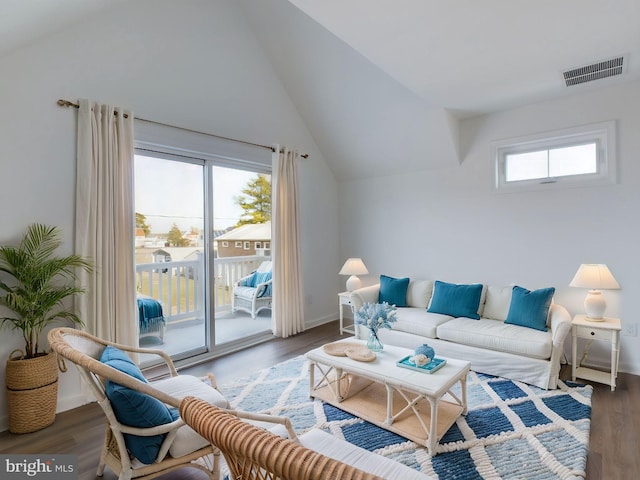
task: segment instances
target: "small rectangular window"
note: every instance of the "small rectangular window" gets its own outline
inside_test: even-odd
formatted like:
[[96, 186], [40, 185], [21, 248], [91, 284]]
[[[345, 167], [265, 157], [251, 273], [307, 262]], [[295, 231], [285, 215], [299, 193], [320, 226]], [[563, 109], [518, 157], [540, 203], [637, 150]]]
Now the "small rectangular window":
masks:
[[250, 248], [250, 246], [251, 242], [247, 241], [245, 241], [244, 244], [244, 250], [249, 250]]
[[261, 242], [255, 242], [254, 247], [256, 248], [254, 249], [258, 249], [262, 248], [261, 246]]
[[236, 241], [235, 244], [235, 248], [242, 248], [243, 244], [242, 245], [242, 241]]
[[544, 134], [518, 138], [492, 143], [492, 157], [495, 173], [495, 188], [499, 190], [512, 191], [520, 189], [527, 190], [542, 188], [552, 188], [551, 185], [579, 185], [609, 182], [615, 182], [615, 121], [591, 125]]
[[223, 241], [222, 244], [223, 247], [227, 247], [229, 246], [229, 242], [227, 241]]
[[264, 244], [264, 248], [266, 249], [270, 249], [270, 242], [265, 242]]

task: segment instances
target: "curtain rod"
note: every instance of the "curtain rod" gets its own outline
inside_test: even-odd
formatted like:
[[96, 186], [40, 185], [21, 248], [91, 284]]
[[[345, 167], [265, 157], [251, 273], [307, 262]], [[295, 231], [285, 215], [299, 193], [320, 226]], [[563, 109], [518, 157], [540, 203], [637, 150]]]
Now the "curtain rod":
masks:
[[[135, 119], [149, 123], [165, 126], [191, 132], [194, 133], [212, 136], [218, 138], [230, 141], [249, 145], [260, 148], [268, 149], [275, 153], [275, 148], [273, 147], [232, 138], [205, 132], [163, 123], [151, 120], [136, 116]], [[79, 105], [70, 101], [62, 99], [58, 99], [57, 104], [62, 107], [71, 107], [79, 109]], [[310, 155], [306, 154], [300, 154], [300, 156], [306, 159]], [[124, 114], [124, 118], [128, 118], [128, 114]]]

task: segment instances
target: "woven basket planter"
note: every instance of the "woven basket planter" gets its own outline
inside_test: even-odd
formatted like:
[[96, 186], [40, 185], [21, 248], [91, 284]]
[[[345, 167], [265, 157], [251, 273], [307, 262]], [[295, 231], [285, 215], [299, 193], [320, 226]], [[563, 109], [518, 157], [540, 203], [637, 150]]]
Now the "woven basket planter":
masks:
[[9, 417], [9, 429], [11, 433], [19, 434], [33, 432], [49, 426], [54, 422], [57, 404], [58, 371], [57, 355], [54, 351], [48, 354], [29, 359], [25, 359], [21, 357], [16, 358], [13, 353], [7, 361], [6, 368], [6, 381]]

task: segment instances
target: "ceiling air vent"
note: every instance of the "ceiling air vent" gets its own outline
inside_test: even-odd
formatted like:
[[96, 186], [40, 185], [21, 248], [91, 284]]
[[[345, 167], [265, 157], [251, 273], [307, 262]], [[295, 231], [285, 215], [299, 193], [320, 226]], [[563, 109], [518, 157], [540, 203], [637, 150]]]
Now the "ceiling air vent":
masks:
[[605, 60], [589, 65], [574, 68], [570, 70], [563, 72], [564, 79], [567, 86], [572, 86], [608, 77], [619, 75], [623, 73], [624, 63], [624, 56], [620, 56], [612, 59]]

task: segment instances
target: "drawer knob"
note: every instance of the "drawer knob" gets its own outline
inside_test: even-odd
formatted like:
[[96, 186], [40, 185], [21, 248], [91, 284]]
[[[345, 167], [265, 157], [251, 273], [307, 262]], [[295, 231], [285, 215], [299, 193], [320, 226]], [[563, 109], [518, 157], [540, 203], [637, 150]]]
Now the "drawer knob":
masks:
[[594, 333], [596, 332], [592, 331], [589, 333], [593, 336], [596, 334]]

